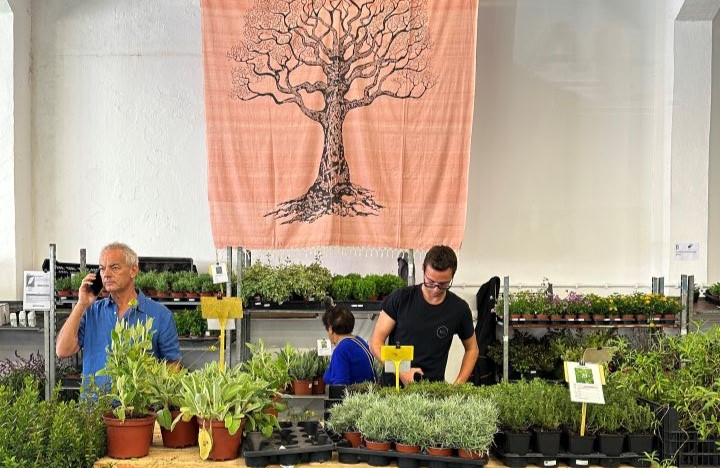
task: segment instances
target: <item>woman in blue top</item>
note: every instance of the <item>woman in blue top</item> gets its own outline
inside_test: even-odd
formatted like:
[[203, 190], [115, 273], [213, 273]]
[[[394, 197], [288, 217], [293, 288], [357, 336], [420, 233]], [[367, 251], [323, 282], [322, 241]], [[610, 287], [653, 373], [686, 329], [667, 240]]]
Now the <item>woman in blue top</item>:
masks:
[[346, 308], [335, 306], [326, 311], [321, 319], [327, 331], [330, 340], [334, 347], [329, 365], [323, 377], [326, 384], [335, 385], [348, 385], [375, 380], [372, 354], [366, 341], [352, 334], [355, 321], [353, 314]]

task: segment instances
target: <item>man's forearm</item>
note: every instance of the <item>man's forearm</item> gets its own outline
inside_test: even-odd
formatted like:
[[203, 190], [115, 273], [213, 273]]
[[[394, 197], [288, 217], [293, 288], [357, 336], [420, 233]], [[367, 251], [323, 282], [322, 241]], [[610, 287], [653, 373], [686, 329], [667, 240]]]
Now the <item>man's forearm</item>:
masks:
[[473, 371], [477, 360], [479, 355], [479, 351], [476, 347], [475, 349], [467, 350], [464, 355], [462, 361], [460, 370], [458, 375], [454, 383], [459, 384], [467, 382]]
[[78, 335], [81, 319], [88, 305], [82, 304], [78, 302], [71, 312], [68, 318], [58, 334], [56, 338], [56, 355], [61, 358], [71, 356], [78, 351]]

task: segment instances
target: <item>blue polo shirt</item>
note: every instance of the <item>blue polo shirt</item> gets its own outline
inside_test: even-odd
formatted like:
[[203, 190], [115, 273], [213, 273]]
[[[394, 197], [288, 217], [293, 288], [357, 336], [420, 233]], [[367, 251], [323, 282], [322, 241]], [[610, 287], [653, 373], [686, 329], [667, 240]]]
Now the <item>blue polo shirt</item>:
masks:
[[[78, 335], [78, 343], [83, 352], [83, 380], [105, 367], [107, 356], [107, 350], [111, 344], [111, 333], [118, 319], [118, 308], [116, 304], [111, 298], [107, 297], [95, 301], [86, 311], [81, 320]], [[155, 332], [152, 337], [152, 353], [159, 360], [177, 361], [181, 358], [178, 337], [172, 313], [167, 307], [149, 299], [140, 291], [136, 289], [138, 305], [127, 310], [121, 319], [132, 325], [146, 321], [149, 316], [153, 319], [152, 328]], [[107, 376], [95, 376], [95, 382], [102, 387], [110, 382]]]

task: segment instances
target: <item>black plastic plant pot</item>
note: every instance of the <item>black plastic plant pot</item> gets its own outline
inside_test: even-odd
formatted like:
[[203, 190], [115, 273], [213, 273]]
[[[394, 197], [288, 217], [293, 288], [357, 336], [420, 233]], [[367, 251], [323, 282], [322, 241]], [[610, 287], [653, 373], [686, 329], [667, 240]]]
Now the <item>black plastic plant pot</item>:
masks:
[[359, 460], [357, 454], [347, 453], [343, 452], [339, 452], [338, 455], [338, 459], [339, 463], [348, 464], [355, 464], [359, 463]]
[[288, 454], [286, 455], [279, 455], [278, 458], [278, 464], [280, 465], [289, 466], [293, 466], [299, 463], [300, 461], [300, 455], [296, 454]]
[[409, 458], [398, 458], [397, 460], [397, 464], [398, 468], [417, 468], [419, 464], [419, 461], [415, 459]]
[[624, 435], [620, 434], [598, 434], [598, 448], [600, 453], [610, 457], [617, 457], [622, 453], [624, 445]]
[[388, 457], [380, 455], [369, 454], [367, 463], [372, 466], [386, 466], [390, 464], [390, 460]]
[[575, 434], [570, 434], [568, 437], [568, 452], [574, 456], [577, 455], [587, 455], [592, 453], [594, 448], [595, 438], [594, 436], [582, 436]]
[[317, 432], [318, 428], [318, 421], [302, 421], [298, 423], [298, 427], [302, 427], [309, 436], [315, 436]]
[[556, 431], [539, 431], [535, 432], [535, 452], [540, 453], [545, 456], [556, 456], [560, 451], [562, 432], [558, 430]]
[[251, 457], [245, 458], [245, 465], [248, 467], [264, 467], [270, 464], [270, 457], [264, 457], [260, 456], [258, 457]]
[[449, 464], [443, 461], [431, 460], [428, 463], [428, 468], [449, 468]]
[[321, 463], [330, 460], [332, 456], [332, 451], [320, 451], [318, 452], [311, 452], [310, 455], [310, 462], [317, 462]]
[[626, 437], [626, 444], [627, 452], [636, 453], [634, 454], [642, 455], [645, 453], [649, 453], [653, 451], [653, 447], [654, 437], [652, 434], [628, 434]]
[[530, 448], [531, 433], [515, 433], [505, 432], [503, 437], [504, 439], [504, 452], [519, 455], [524, 455], [528, 453]]

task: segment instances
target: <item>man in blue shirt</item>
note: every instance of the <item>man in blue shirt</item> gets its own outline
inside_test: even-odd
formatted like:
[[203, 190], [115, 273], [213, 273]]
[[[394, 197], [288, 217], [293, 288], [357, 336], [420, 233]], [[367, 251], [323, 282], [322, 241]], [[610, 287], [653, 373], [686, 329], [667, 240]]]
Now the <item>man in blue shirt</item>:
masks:
[[[152, 339], [152, 352], [155, 357], [170, 362], [178, 362], [180, 358], [179, 341], [171, 311], [166, 307], [147, 298], [135, 286], [134, 279], [139, 271], [137, 254], [127, 245], [120, 243], [112, 243], [103, 248], [100, 255], [99, 268], [105, 290], [109, 293], [109, 297], [98, 300], [98, 296], [93, 294], [91, 285], [95, 279], [95, 273], [90, 273], [85, 277], [79, 290], [79, 299], [56, 338], [56, 355], [61, 358], [70, 357], [82, 349], [83, 353], [83, 380], [105, 367], [107, 355], [107, 348], [111, 343], [111, 332], [118, 320], [126, 320], [130, 325], [153, 318], [152, 327], [155, 332]], [[102, 386], [108, 384], [106, 376], [95, 376], [96, 383]]]

